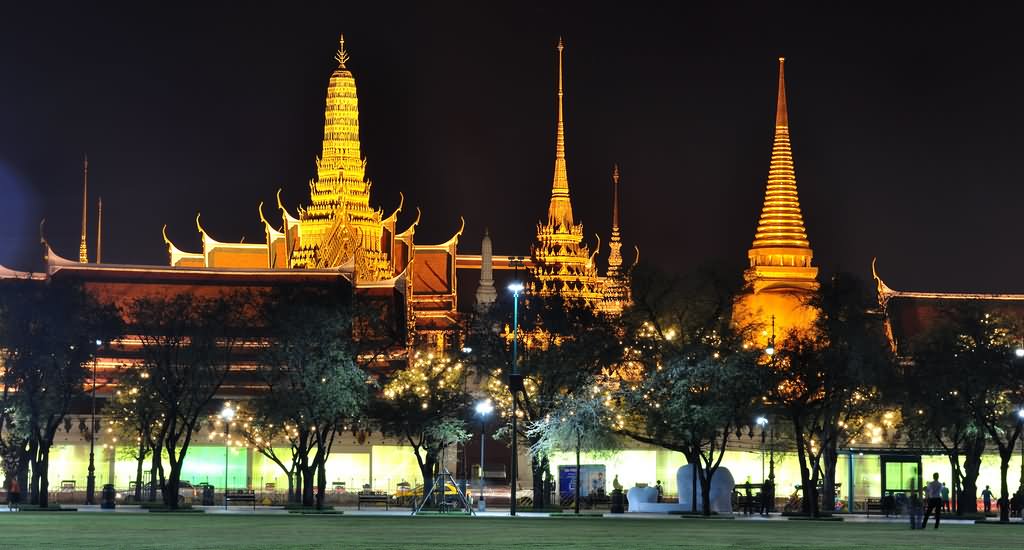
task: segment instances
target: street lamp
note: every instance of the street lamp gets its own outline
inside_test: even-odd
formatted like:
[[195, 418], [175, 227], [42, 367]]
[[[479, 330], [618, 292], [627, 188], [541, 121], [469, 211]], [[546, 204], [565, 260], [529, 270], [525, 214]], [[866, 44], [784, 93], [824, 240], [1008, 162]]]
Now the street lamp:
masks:
[[224, 472], [225, 476], [224, 483], [224, 507], [227, 508], [227, 491], [229, 464], [228, 460], [229, 452], [229, 432], [230, 424], [236, 413], [235, 409], [231, 407], [231, 402], [226, 402], [220, 414], [220, 416], [224, 422], [225, 444], [225, 468]]
[[765, 352], [769, 357], [773, 356], [775, 353], [775, 317], [773, 314], [771, 317], [771, 335], [768, 342]]
[[[97, 432], [96, 427], [95, 415], [96, 411], [96, 376], [97, 358], [94, 352], [93, 357], [91, 402], [91, 411], [90, 420], [91, 424], [90, 439], [90, 449], [87, 479], [86, 498], [86, 504], [91, 505], [95, 504], [94, 493], [95, 495], [95, 474], [94, 445]], [[99, 339], [95, 339], [95, 344], [97, 353], [103, 342]]]
[[480, 465], [478, 473], [479, 479], [479, 488], [478, 511], [482, 512], [486, 511], [486, 504], [484, 494], [484, 467], [485, 447], [484, 443], [486, 423], [486, 419], [493, 410], [493, 405], [489, 399], [476, 404], [475, 409], [476, 413], [480, 416], [481, 422], [480, 451]]
[[[1020, 438], [1021, 442], [1021, 469], [1020, 482], [1018, 492], [1024, 495], [1024, 434], [1022, 434]], [[1024, 408], [1022, 408], [1017, 411], [1018, 418], [1020, 423], [1024, 424]], [[1024, 521], [1024, 518], [1021, 520]]]
[[509, 377], [509, 387], [512, 394], [512, 446], [511, 469], [511, 494], [510, 515], [515, 517], [517, 505], [517, 470], [518, 466], [517, 429], [518, 394], [523, 388], [522, 376], [517, 372], [518, 324], [518, 296], [525, 289], [520, 281], [514, 281], [508, 285], [508, 289], [513, 292], [514, 304], [514, 324], [512, 364]]
[[765, 477], [765, 446], [767, 429], [766, 428], [769, 422], [767, 418], [763, 416], [760, 416], [756, 418], [757, 425], [761, 428], [762, 474], [762, 484], [766, 478]]

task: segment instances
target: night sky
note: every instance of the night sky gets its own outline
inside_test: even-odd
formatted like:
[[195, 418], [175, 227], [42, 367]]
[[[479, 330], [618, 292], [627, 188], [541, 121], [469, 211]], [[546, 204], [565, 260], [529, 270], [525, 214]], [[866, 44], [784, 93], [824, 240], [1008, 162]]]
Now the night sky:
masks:
[[45, 216], [47, 237], [61, 255], [77, 259], [80, 218], [82, 153], [90, 159], [90, 250], [95, 254], [95, 200], [104, 196], [104, 262], [167, 264], [161, 225], [182, 250], [200, 251], [194, 213], [202, 211], [204, 227], [220, 241], [263, 239], [256, 205], [265, 200], [269, 218], [278, 187], [291, 210], [306, 202], [322, 135], [324, 97], [339, 33], [344, 32], [359, 92], [362, 144], [373, 186], [372, 202], [389, 213], [406, 193], [401, 229], [424, 210], [416, 241], [427, 244], [446, 240], [467, 218], [461, 251], [477, 253], [484, 226], [490, 227], [496, 254], [528, 254], [537, 221], [546, 216], [554, 157], [556, 41], [564, 35], [568, 170], [575, 214], [589, 236], [609, 233], [612, 164], [622, 167], [622, 231], [628, 248], [639, 244], [643, 261], [677, 272], [714, 260], [744, 265], [760, 210], [772, 139], [778, 55], [786, 56], [791, 130], [803, 213], [816, 260], [825, 275], [840, 268], [869, 278], [871, 257], [894, 289], [1024, 292], [1021, 219], [1024, 197], [1024, 68], [1017, 16], [1003, 12], [928, 7], [870, 9], [859, 3], [716, 2], [714, 7], [642, 7], [635, 1], [611, 8], [519, 2], [410, 7], [390, 2], [335, 2], [257, 7], [240, 1], [212, 8], [166, 3], [46, 3], [30, 9], [27, 2], [6, 5], [0, 21], [0, 264], [24, 268], [38, 260], [38, 222]]

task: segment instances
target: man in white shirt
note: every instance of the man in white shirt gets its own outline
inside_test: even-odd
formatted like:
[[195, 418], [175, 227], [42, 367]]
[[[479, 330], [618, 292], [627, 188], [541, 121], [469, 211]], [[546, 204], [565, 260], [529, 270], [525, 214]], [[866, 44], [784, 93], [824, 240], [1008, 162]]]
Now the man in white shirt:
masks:
[[927, 507], [924, 516], [921, 528], [925, 528], [928, 521], [928, 517], [933, 509], [935, 512], [935, 530], [939, 527], [941, 511], [943, 506], [943, 501], [941, 492], [943, 485], [939, 481], [939, 474], [934, 472], [932, 481], [927, 484], [925, 489], [927, 502]]

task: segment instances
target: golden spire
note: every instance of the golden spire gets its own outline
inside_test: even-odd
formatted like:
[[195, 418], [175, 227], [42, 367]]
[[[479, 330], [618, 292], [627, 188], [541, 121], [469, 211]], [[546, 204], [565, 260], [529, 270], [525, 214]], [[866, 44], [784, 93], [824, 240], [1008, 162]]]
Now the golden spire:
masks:
[[583, 226], [574, 222], [566, 170], [563, 99], [563, 43], [560, 38], [557, 47], [558, 55], [557, 119], [555, 167], [547, 221], [538, 224], [536, 241], [531, 252], [535, 264], [530, 269], [533, 280], [530, 284], [530, 292], [545, 295], [560, 293], [568, 298], [582, 299], [593, 305], [602, 298], [599, 278], [588, 247], [583, 242]]
[[809, 249], [810, 245], [804, 227], [799, 202], [790, 141], [784, 75], [784, 58], [779, 58], [779, 74], [775, 134], [764, 204], [752, 248], [775, 248], [780, 247]]
[[83, 196], [82, 201], [81, 234], [79, 257], [79, 263], [88, 263], [87, 236], [87, 207], [88, 185], [88, 164], [87, 155], [83, 155]]
[[619, 225], [619, 170], [616, 163], [613, 168], [612, 178], [613, 184], [613, 208], [611, 234], [609, 242], [610, 253], [608, 261], [608, 269], [607, 276], [611, 278], [619, 276], [622, 263], [621, 248], [621, 239]]
[[619, 206], [618, 199], [619, 195], [618, 191], [619, 179], [620, 178], [619, 169], [616, 162], [613, 166], [613, 172], [612, 176], [613, 182], [613, 216], [612, 225], [613, 233], [616, 233], [619, 227]]
[[345, 42], [343, 32], [339, 38], [339, 49], [335, 57], [339, 64], [339, 67], [345, 68], [346, 64], [348, 60], [348, 56], [347, 52], [345, 48]]
[[560, 37], [557, 47], [559, 64], [558, 69], [557, 114], [556, 145], [556, 154], [548, 221], [551, 226], [562, 226], [569, 228], [573, 226], [573, 216], [566, 168], [564, 126], [563, 101], [564, 94], [563, 85], [563, 56], [564, 44]]
[[811, 263], [813, 255], [804, 226], [798, 195], [790, 140], [784, 70], [784, 58], [780, 57], [775, 132], [764, 203], [752, 246], [748, 253], [750, 267], [744, 277], [753, 284], [755, 292], [767, 289], [817, 289], [817, 270]]
[[98, 208], [97, 231], [97, 248], [96, 263], [99, 264], [101, 263], [102, 241], [102, 197], [98, 197]]

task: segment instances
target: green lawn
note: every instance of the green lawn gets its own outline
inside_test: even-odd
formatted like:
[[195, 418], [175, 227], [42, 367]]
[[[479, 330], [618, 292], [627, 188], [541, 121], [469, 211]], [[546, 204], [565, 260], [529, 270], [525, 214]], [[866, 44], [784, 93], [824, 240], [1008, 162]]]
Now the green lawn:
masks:
[[392, 549], [423, 548], [459, 549], [530, 548], [564, 549], [705, 548], [817, 548], [830, 549], [917, 548], [940, 549], [953, 548], [990, 549], [1024, 547], [1024, 525], [997, 526], [949, 525], [936, 530], [912, 531], [904, 524], [826, 523], [786, 521], [713, 521], [686, 519], [475, 518], [257, 515], [102, 514], [79, 512], [75, 513], [0, 513], [0, 548], [57, 548], [77, 550], [91, 548], [362, 548]]

